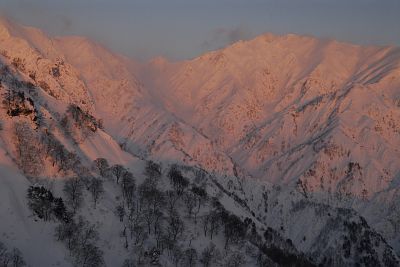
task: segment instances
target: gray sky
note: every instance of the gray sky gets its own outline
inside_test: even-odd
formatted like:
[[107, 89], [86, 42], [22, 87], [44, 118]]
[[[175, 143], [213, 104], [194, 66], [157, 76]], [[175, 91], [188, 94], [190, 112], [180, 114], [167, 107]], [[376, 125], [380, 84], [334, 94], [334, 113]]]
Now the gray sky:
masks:
[[241, 39], [247, 39], [266, 32], [282, 34], [287, 33], [309, 34], [321, 37], [326, 37], [363, 44], [392, 44], [400, 46], [400, 0], [199, 0], [195, 1], [191, 0], [0, 0], [0, 13], [24, 24], [38, 27], [53, 35], [82, 35], [87, 36], [122, 54], [139, 59], [148, 59], [160, 55], [174, 60], [194, 57], [208, 50], [216, 49]]

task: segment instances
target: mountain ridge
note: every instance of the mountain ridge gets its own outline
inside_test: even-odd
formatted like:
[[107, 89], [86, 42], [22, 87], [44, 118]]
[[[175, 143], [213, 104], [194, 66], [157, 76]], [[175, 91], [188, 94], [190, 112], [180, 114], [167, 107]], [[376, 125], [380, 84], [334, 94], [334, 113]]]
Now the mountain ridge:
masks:
[[[97, 157], [107, 157], [113, 164], [119, 163], [142, 170], [141, 160], [153, 160], [164, 165], [180, 164], [206, 173], [208, 190], [221, 195], [227, 207], [251, 218], [261, 229], [269, 227], [291, 241], [293, 246], [319, 263], [337, 266], [361, 261], [354, 249], [364, 250], [359, 243], [375, 240], [379, 244], [365, 250], [383, 264], [383, 251], [399, 251], [400, 241], [396, 229], [400, 223], [395, 216], [400, 207], [395, 204], [400, 199], [399, 176], [400, 113], [399, 108], [400, 93], [399, 48], [367, 48], [312, 38], [292, 36], [274, 38], [269, 35], [245, 42], [240, 42], [221, 50], [207, 53], [192, 60], [171, 63], [161, 58], [148, 64], [138, 64], [110, 52], [100, 45], [79, 37], [49, 39], [39, 31], [33, 30], [31, 35], [38, 34], [38, 38], [9, 37], [0, 40], [4, 90], [25, 91], [38, 111], [31, 111], [42, 114], [44, 126], [24, 118], [2, 115], [5, 125], [2, 138], [6, 141], [2, 149], [17, 161], [18, 157], [13, 148], [12, 126], [14, 122], [26, 120], [40, 131], [51, 132], [64, 146], [80, 155], [85, 165]], [[88, 138], [77, 130], [75, 124], [69, 125], [64, 123], [72, 107], [86, 116], [96, 128], [100, 117], [104, 127]], [[341, 250], [349, 233], [353, 237], [354, 227], [361, 229], [361, 238], [349, 247], [351, 258]], [[309, 219], [316, 223], [315, 231], [309, 230]], [[307, 238], [301, 234], [307, 228]], [[24, 108], [31, 105], [22, 101]], [[137, 177], [143, 176], [137, 171]]]

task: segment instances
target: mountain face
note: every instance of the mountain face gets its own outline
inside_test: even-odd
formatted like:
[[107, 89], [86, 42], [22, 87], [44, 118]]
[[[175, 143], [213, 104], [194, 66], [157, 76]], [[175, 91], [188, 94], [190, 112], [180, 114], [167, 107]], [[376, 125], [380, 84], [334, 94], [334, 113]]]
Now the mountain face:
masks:
[[[400, 49], [393, 47], [365, 47], [294, 35], [279, 36], [265, 35], [181, 62], [173, 62], [160, 58], [144, 64], [113, 54], [103, 47], [81, 37], [50, 38], [39, 30], [0, 20], [0, 91], [3, 105], [0, 114], [0, 188], [1, 240], [10, 250], [16, 246], [31, 266], [101, 266], [129, 266], [157, 264], [164, 266], [364, 266], [400, 266]], [[39, 212], [32, 199], [56, 205], [49, 194], [63, 198], [72, 215], [57, 225], [60, 212], [51, 211], [48, 217]], [[86, 242], [59, 234], [73, 225], [85, 233], [92, 233]], [[79, 183], [85, 188], [80, 206], [67, 197]], [[100, 199], [95, 198], [99, 182], [103, 187]], [[87, 259], [83, 250], [101, 256]], [[129, 187], [130, 173], [137, 185]], [[34, 247], [37, 242], [44, 244], [42, 251]], [[152, 198], [148, 209], [146, 191]], [[97, 234], [90, 230], [90, 224], [96, 226]]]

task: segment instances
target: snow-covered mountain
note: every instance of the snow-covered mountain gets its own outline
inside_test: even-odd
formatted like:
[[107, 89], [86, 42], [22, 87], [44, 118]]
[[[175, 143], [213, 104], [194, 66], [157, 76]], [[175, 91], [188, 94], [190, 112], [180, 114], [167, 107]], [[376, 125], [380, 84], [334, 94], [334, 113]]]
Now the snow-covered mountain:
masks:
[[[33, 215], [26, 197], [28, 187], [36, 183], [43, 185], [56, 196], [63, 196], [66, 182], [76, 175], [83, 181], [101, 176], [105, 191], [95, 209], [90, 203], [90, 192], [84, 195], [85, 202], [72, 220], [78, 220], [79, 215], [97, 226], [99, 237], [96, 245], [104, 252], [104, 261], [107, 266], [119, 266], [128, 257], [134, 267], [139, 259], [144, 266], [152, 246], [157, 248], [161, 266], [173, 266], [177, 250], [163, 248], [158, 236], [174, 222], [170, 211], [160, 210], [161, 226], [155, 226], [140, 249], [135, 234], [127, 241], [130, 216], [115, 217], [115, 208], [126, 202], [127, 194], [114, 181], [113, 167], [119, 164], [133, 174], [138, 185], [145, 185], [152, 165], [159, 175], [158, 190], [175, 189], [174, 169], [187, 181], [184, 197], [177, 196], [177, 217], [181, 216], [185, 226], [181, 240], [174, 245], [186, 253], [176, 262], [183, 265], [227, 266], [305, 266], [322, 264], [328, 266], [399, 266], [400, 247], [400, 49], [395, 47], [365, 47], [295, 35], [277, 36], [263, 35], [249, 41], [241, 41], [223, 49], [207, 53], [195, 59], [179, 62], [158, 58], [148, 63], [139, 63], [112, 53], [102, 46], [82, 37], [50, 38], [38, 29], [17, 25], [2, 18], [0, 22], [0, 87], [3, 106], [0, 113], [0, 187], [1, 241], [10, 247], [18, 247], [31, 266], [86, 265], [77, 260], [81, 255], [65, 248], [53, 235], [56, 222], [45, 222]], [[238, 217], [249, 232], [240, 237], [246, 242], [234, 242], [226, 237], [230, 220], [221, 218], [220, 232], [213, 241], [224, 257], [208, 265], [201, 258], [210, 241], [197, 219], [182, 215], [190, 202], [188, 196], [200, 188], [209, 196], [199, 208], [199, 222], [215, 211], [223, 218]], [[104, 157], [112, 167], [103, 169], [92, 162]], [[45, 243], [43, 253], [32, 247], [38, 242]], [[135, 214], [147, 214], [139, 204]], [[200, 255], [195, 260], [191, 248]], [[243, 256], [239, 259], [232, 256], [238, 253]], [[127, 202], [122, 210], [131, 208]]]

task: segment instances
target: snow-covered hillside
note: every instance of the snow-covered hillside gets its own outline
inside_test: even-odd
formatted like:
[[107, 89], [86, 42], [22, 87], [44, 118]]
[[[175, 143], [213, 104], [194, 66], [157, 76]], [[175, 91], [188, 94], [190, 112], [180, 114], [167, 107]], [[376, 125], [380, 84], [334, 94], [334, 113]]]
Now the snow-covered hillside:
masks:
[[[102, 46], [82, 37], [50, 38], [38, 29], [22, 26], [0, 19], [0, 89], [2, 104], [0, 111], [0, 240], [10, 251], [14, 247], [19, 249], [29, 266], [123, 266], [158, 264], [162, 266], [311, 266], [321, 264], [325, 266], [398, 266], [400, 249], [400, 49], [393, 47], [364, 47], [294, 35], [281, 36], [265, 35], [218, 50], [188, 61], [171, 63], [161, 57], [143, 65], [112, 53]], [[67, 229], [75, 229], [78, 235], [67, 236]], [[57, 200], [60, 196], [65, 203], [65, 212]], [[51, 208], [37, 207], [39, 200]]]

